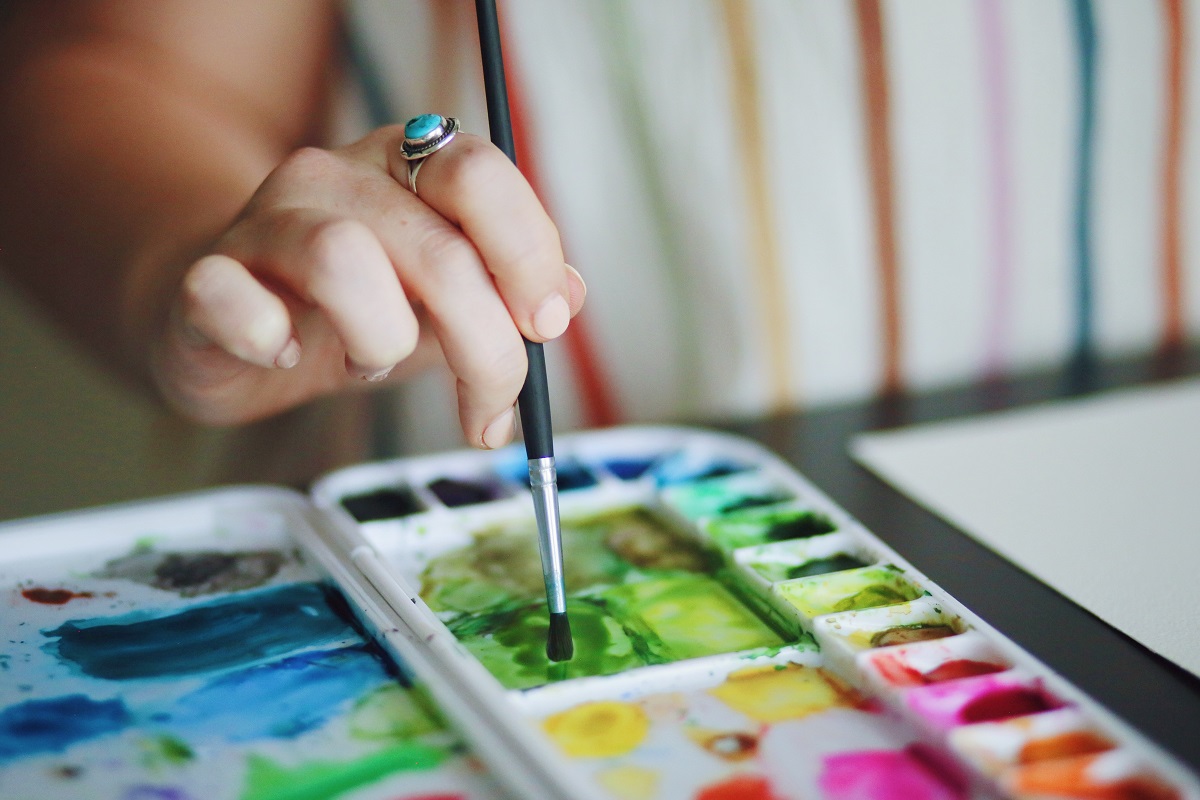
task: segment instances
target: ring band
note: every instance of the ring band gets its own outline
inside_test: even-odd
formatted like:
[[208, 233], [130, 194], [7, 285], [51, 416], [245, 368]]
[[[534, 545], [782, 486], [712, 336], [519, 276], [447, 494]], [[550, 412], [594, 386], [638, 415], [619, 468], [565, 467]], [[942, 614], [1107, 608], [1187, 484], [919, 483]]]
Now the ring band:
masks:
[[401, 146], [401, 155], [408, 163], [408, 185], [413, 194], [417, 195], [417, 175], [425, 159], [451, 142], [460, 129], [459, 119], [435, 114], [423, 114], [409, 120], [404, 128], [405, 138]]

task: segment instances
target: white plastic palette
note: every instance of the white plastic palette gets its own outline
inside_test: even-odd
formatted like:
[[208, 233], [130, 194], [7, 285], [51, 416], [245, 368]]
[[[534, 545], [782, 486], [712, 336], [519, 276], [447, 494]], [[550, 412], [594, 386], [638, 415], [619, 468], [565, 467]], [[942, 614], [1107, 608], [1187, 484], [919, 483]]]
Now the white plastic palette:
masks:
[[[530, 747], [536, 758], [554, 757], [577, 778], [543, 789], [569, 796], [762, 797], [1200, 797], [1196, 777], [943, 592], [778, 458], [744, 439], [688, 429], [633, 428], [563, 437], [557, 445], [572, 487], [561, 494], [564, 527], [587, 526], [606, 512], [638, 508], [714, 560], [707, 579], [772, 627], [779, 644], [722, 648], [723, 612], [711, 611], [711, 633], [691, 656], [631, 664], [613, 673], [555, 679], [552, 666], [533, 662], [546, 676], [529, 684], [514, 683], [507, 658], [536, 662], [502, 627], [471, 627], [496, 610], [490, 606], [430, 609], [421, 595], [436, 599], [443, 566], [524, 529], [534, 548], [528, 500], [521, 493], [525, 459], [518, 452], [453, 454], [351, 468], [331, 475], [316, 486], [313, 497], [358, 544], [359, 564], [412, 628], [423, 633], [437, 669], [454, 676], [492, 716], [541, 727]], [[610, 585], [567, 586], [568, 595], [593, 600], [625, 630], [647, 628], [672, 651], [674, 635], [694, 646], [696, 637], [672, 628], [672, 614], [684, 619], [705, 601], [694, 596], [666, 612], [657, 605], [662, 577], [633, 570]], [[418, 500], [401, 516], [355, 522], [345, 507], [382, 490]], [[496, 499], [448, 506], [430, 488], [432, 482], [466, 490], [478, 481], [493, 489]], [[499, 605], [511, 612], [515, 599], [506, 596]], [[478, 571], [478, 591], [492, 579]], [[527, 624], [510, 612], [506, 624]]]
[[[280, 489], [234, 489], [0, 526], [0, 589], [7, 599], [0, 656], [0, 797], [171, 799], [344, 797], [353, 800], [520, 797], [928, 799], [991, 797], [1200, 798], [1195, 776], [958, 604], [775, 456], [740, 438], [691, 429], [629, 428], [560, 437], [558, 445], [576, 657], [565, 669], [544, 662], [544, 629], [538, 627], [540, 576], [523, 573], [536, 549], [523, 454], [463, 452], [358, 466], [332, 474], [317, 484], [311, 500]], [[379, 518], [358, 523], [346, 508]], [[403, 668], [390, 674], [384, 652]]]

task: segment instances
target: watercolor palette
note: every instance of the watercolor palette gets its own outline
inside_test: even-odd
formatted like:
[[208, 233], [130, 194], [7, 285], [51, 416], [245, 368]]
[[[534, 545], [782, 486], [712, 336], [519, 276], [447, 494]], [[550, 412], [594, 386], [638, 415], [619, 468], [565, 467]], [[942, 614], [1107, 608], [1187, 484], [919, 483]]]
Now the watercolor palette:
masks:
[[[963, 607], [774, 455], [743, 439], [694, 429], [627, 428], [562, 437], [558, 443], [567, 592], [577, 656], [568, 664], [552, 665], [543, 654], [548, 623], [522, 452], [458, 453], [352, 467], [328, 476], [314, 488], [314, 500], [339, 524], [366, 575], [395, 605], [432, 655], [425, 663], [469, 690], [471, 703], [534, 734], [527, 742], [531, 760], [565, 763], [571, 779], [541, 785], [542, 796], [650, 798], [861, 798], [929, 800], [973, 797], [1200, 798], [1196, 777]], [[408, 498], [396, 514], [362, 514], [363, 499], [384, 493]]]
[[505, 797], [892, 800], [1012, 797], [1200, 799], [1196, 777], [957, 603], [779, 459], [746, 440], [690, 428], [628, 428], [560, 437], [558, 444], [569, 606], [577, 657], [557, 666], [544, 657], [547, 622], [523, 452], [461, 452], [356, 466], [325, 477], [308, 498], [283, 489], [233, 489], [0, 525], [0, 586], [6, 606], [0, 621], [0, 797], [142, 800], [265, 799], [440, 800]]

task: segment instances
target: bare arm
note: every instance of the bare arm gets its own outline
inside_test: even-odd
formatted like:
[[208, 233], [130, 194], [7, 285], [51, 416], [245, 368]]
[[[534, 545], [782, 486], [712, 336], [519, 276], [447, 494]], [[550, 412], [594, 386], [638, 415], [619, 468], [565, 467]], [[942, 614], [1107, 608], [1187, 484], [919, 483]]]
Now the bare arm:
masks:
[[510, 409], [524, 375], [520, 334], [542, 341], [562, 333], [561, 298], [574, 314], [582, 303], [582, 282], [564, 266], [556, 232], [523, 180], [490, 145], [465, 135], [423, 167], [420, 199], [407, 191], [393, 150], [403, 134], [387, 128], [340, 152], [306, 150], [322, 118], [337, 20], [331, 3], [302, 0], [83, 0], [68, 3], [20, 2], [0, 33], [0, 259], [79, 339], [124, 373], [158, 389], [170, 404], [194, 419], [220, 424], [251, 420], [384, 372], [398, 362], [412, 363], [417, 343], [436, 340], [459, 380], [460, 412], [469, 441], [491, 447], [508, 439], [489, 427]]

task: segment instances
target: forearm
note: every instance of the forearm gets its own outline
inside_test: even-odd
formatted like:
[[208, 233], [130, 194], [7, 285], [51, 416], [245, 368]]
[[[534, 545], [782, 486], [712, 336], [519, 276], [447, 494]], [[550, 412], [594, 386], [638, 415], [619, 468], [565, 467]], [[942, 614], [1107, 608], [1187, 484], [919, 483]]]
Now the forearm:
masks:
[[224, 85], [175, 61], [169, 52], [103, 34], [61, 40], [28, 55], [8, 70], [0, 99], [0, 245], [4, 268], [41, 301], [71, 334], [124, 373], [144, 382], [153, 330], [162, 324], [170, 293], [190, 261], [229, 223], [278, 160], [297, 144], [297, 125], [289, 131]]

